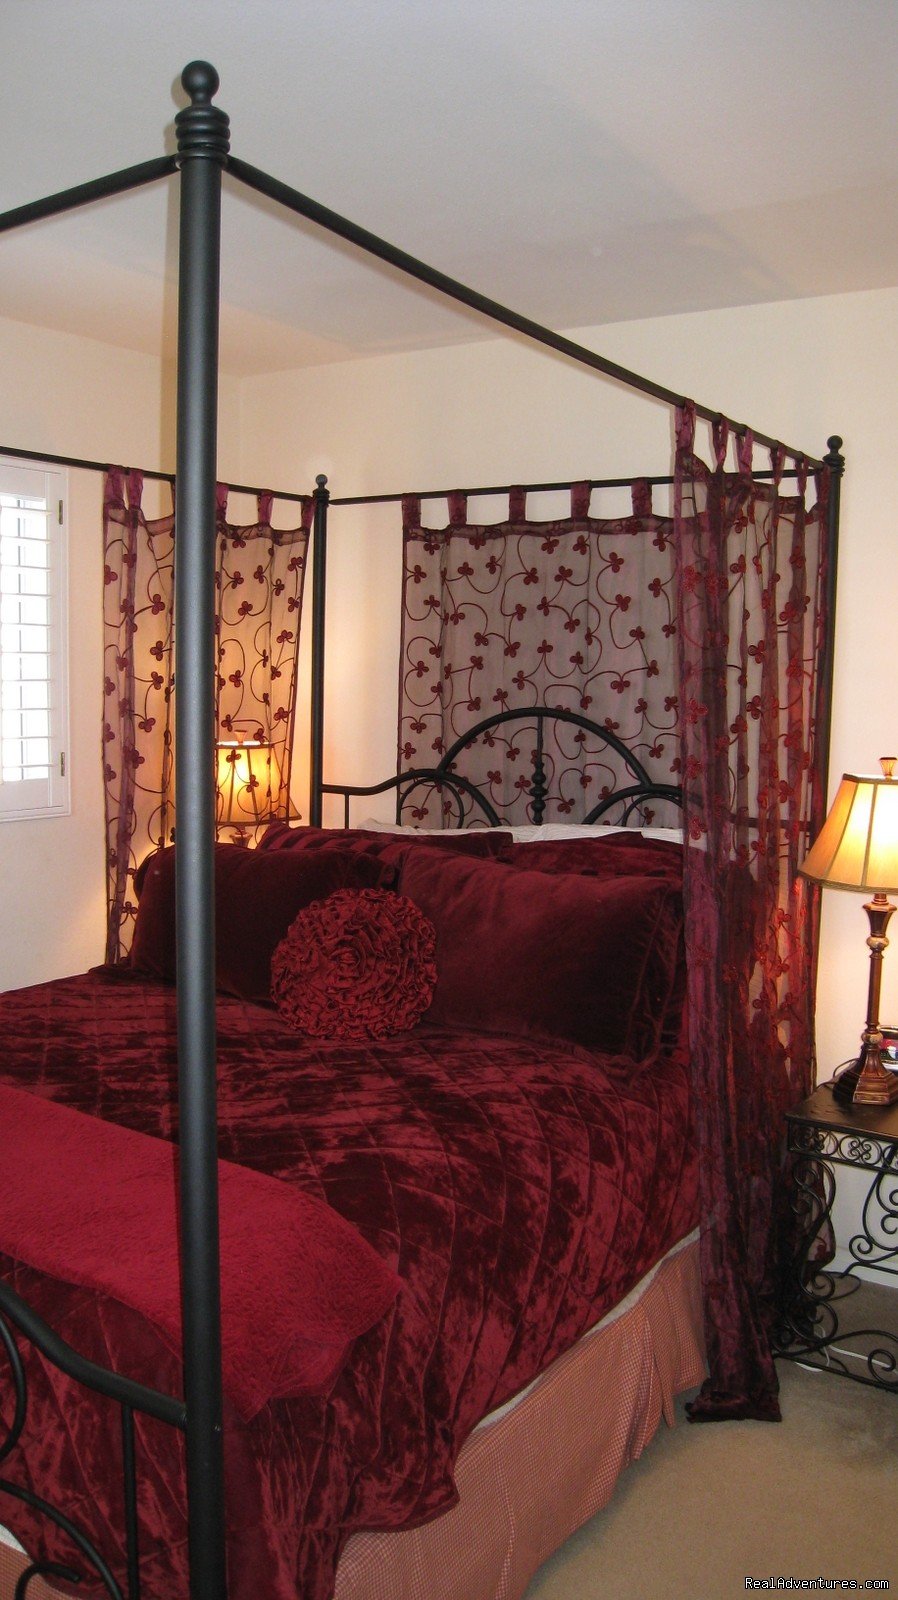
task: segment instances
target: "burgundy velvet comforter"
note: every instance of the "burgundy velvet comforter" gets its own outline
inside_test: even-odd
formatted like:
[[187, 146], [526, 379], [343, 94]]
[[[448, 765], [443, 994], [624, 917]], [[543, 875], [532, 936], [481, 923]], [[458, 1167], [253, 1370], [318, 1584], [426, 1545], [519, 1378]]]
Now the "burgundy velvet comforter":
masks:
[[[326, 1394], [270, 1402], [249, 1424], [226, 1408], [226, 1462], [231, 1600], [328, 1600], [341, 1545], [354, 1529], [409, 1527], [452, 1505], [454, 1457], [479, 1418], [521, 1388], [615, 1303], [696, 1221], [696, 1180], [686, 1061], [676, 1052], [641, 1067], [573, 1046], [430, 1027], [370, 1045], [300, 1042], [272, 1009], [221, 996], [219, 1003], [220, 1156], [282, 1179], [333, 1206], [398, 1273], [403, 1285], [395, 1305], [356, 1345]], [[136, 974], [95, 973], [0, 997], [0, 1078], [88, 1113], [161, 1138], [175, 1138], [174, 989]], [[27, 1438], [3, 1466], [7, 1477], [33, 1485], [83, 1523], [107, 1556], [120, 1545], [117, 1415], [107, 1403], [78, 1389], [29, 1355], [32, 1396]], [[181, 1392], [177, 1360], [132, 1310], [105, 1296], [68, 1286], [0, 1256], [0, 1274], [81, 1352], [173, 1394]], [[150, 1600], [180, 1600], [186, 1593], [181, 1438], [147, 1418], [139, 1422], [144, 1591]], [[20, 1504], [0, 1494], [0, 1516], [31, 1550], [47, 1550], [46, 1531]], [[71, 1553], [51, 1543], [56, 1560]]]

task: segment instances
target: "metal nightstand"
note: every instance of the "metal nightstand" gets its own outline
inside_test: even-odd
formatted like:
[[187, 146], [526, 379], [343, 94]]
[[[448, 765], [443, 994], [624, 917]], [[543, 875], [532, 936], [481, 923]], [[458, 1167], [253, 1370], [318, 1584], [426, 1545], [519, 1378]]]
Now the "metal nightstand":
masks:
[[[774, 1345], [774, 1354], [898, 1393], [898, 1296], [893, 1289], [875, 1287], [856, 1275], [860, 1265], [891, 1275], [898, 1290], [898, 1104], [886, 1107], [840, 1105], [834, 1098], [831, 1084], [825, 1084], [788, 1115], [788, 1150], [792, 1159], [792, 1205], [799, 1224], [799, 1241], [784, 1284]], [[871, 1178], [862, 1209], [861, 1229], [848, 1243], [851, 1262], [843, 1271], [833, 1271], [830, 1224], [838, 1166], [867, 1172]], [[885, 1312], [896, 1332], [869, 1325]]]

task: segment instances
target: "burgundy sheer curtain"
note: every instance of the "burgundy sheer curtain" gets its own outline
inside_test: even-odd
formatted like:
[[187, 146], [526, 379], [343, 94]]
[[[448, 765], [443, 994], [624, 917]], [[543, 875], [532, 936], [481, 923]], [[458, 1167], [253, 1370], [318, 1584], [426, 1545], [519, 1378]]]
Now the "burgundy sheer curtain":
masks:
[[[475, 723], [504, 709], [546, 705], [583, 713], [615, 732], [661, 781], [678, 783], [679, 751], [674, 634], [672, 519], [653, 515], [649, 486], [641, 479], [632, 486], [633, 515], [615, 520], [590, 518], [590, 484], [572, 485], [570, 517], [558, 521], [528, 522], [525, 489], [512, 489], [505, 521], [489, 525], [469, 524], [465, 495], [449, 496], [449, 527], [423, 529], [419, 499], [404, 499], [404, 589], [398, 770], [432, 765]], [[544, 821], [577, 821], [625, 779], [615, 755], [571, 725], [548, 726], [544, 758], [549, 786]], [[511, 732], [495, 729], [466, 751], [458, 766], [510, 823], [532, 821], [527, 794], [536, 728], [516, 722]], [[406, 819], [425, 826], [440, 826], [453, 802], [420, 788], [405, 801]], [[679, 814], [659, 801], [641, 811], [645, 822], [679, 824]]]
[[[107, 844], [107, 962], [119, 959], [129, 947], [134, 915], [133, 873], [145, 854], [172, 839], [175, 820], [173, 626], [174, 507], [154, 519], [143, 512], [143, 474], [115, 469], [106, 474], [104, 493], [104, 590], [105, 660], [103, 747]], [[303, 500], [301, 526], [285, 530], [272, 527], [273, 496], [259, 493], [256, 522], [242, 526], [227, 521], [228, 489], [220, 484], [217, 493], [217, 728], [222, 739], [255, 741], [264, 747], [268, 792], [259, 799], [260, 809], [273, 817], [287, 814], [303, 583], [314, 503]]]
[[784, 1113], [813, 1087], [813, 1001], [818, 895], [795, 871], [823, 817], [825, 797], [819, 731], [825, 682], [828, 471], [819, 472], [815, 505], [806, 506], [806, 471], [800, 471], [796, 492], [782, 492], [782, 452], [773, 452], [773, 482], [752, 482], [752, 434], [737, 439], [738, 470], [724, 470], [730, 430], [722, 418], [713, 429], [713, 467], [695, 455], [695, 411], [688, 405], [677, 413], [675, 540], [678, 654], [686, 831], [685, 884], [690, 1030], [701, 1158], [702, 1260], [710, 1375], [691, 1411], [693, 1418], [779, 1416], [776, 1375], [770, 1349], [778, 1265], [784, 1227]]
[[[713, 466], [696, 456], [694, 409], [678, 412], [674, 519], [653, 516], [644, 479], [633, 484], [633, 517], [608, 522], [589, 518], [589, 485], [574, 486], [570, 520], [527, 524], [523, 490], [513, 491], [507, 521], [491, 526], [468, 525], [464, 495], [451, 497], [449, 527], [424, 530], [417, 500], [404, 501], [405, 565], [398, 767], [431, 766], [468, 726], [504, 707], [549, 704], [582, 711], [619, 734], [659, 781], [683, 782], [685, 797], [685, 891], [691, 1034], [702, 1179], [702, 1254], [710, 1376], [692, 1410], [693, 1418], [779, 1416], [776, 1375], [770, 1349], [778, 1264], [788, 1229], [783, 1178], [785, 1114], [813, 1085], [813, 1001], [818, 895], [795, 871], [825, 811], [820, 727], [826, 678], [828, 470], [820, 470], [810, 506], [806, 469], [784, 491], [782, 452], [772, 452], [772, 481], [752, 481], [752, 434], [737, 439], [737, 470], [725, 470], [731, 429], [723, 418], [712, 430]], [[552, 780], [545, 820], [576, 821], [618, 780], [611, 763], [574, 734], [546, 759]], [[464, 774], [487, 790], [498, 812], [510, 822], [529, 821], [517, 771], [531, 756], [525, 732], [501, 740], [501, 729], [464, 757]], [[408, 819], [438, 827], [441, 803], [417, 792], [407, 804]], [[680, 816], [643, 814], [643, 822], [680, 822]]]

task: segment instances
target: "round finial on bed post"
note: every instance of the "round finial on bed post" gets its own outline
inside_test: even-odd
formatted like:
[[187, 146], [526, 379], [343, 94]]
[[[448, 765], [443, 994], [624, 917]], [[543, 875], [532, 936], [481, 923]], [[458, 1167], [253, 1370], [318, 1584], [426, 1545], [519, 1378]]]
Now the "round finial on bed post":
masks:
[[833, 472], [841, 474], [845, 468], [845, 457], [840, 453], [843, 442], [841, 436], [833, 435], [827, 439], [828, 453], [823, 459]]
[[326, 474], [318, 474], [316, 477], [316, 484], [319, 492], [325, 492], [328, 480]]
[[175, 118], [179, 157], [190, 156], [202, 156], [225, 163], [229, 150], [229, 120], [227, 114], [211, 102], [220, 85], [219, 74], [209, 62], [198, 60], [187, 64], [181, 75], [181, 83], [192, 104], [180, 111]]
[[196, 60], [189, 63], [184, 69], [181, 76], [182, 86], [192, 102], [209, 101], [217, 92], [220, 86], [220, 78], [215, 68], [208, 61]]

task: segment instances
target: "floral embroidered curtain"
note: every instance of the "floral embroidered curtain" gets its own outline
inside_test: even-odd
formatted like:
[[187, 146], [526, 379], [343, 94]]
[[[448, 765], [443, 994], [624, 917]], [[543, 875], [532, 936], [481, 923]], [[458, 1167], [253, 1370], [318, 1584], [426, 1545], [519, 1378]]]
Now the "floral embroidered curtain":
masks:
[[[527, 524], [523, 489], [512, 492], [507, 521], [491, 526], [468, 525], [464, 495], [451, 497], [449, 527], [425, 530], [416, 498], [403, 504], [405, 561], [398, 770], [432, 765], [472, 723], [503, 708], [547, 704], [581, 711], [619, 734], [660, 782], [684, 783], [687, 845], [684, 870], [691, 1034], [702, 1179], [702, 1251], [710, 1377], [692, 1410], [693, 1417], [778, 1417], [777, 1382], [770, 1347], [779, 1257], [787, 1246], [782, 1163], [785, 1110], [811, 1091], [813, 1080], [813, 996], [819, 895], [795, 872], [825, 810], [821, 742], [827, 669], [827, 469], [815, 478], [816, 499], [808, 505], [809, 473], [784, 490], [782, 452], [773, 451], [771, 480], [753, 481], [751, 433], [737, 439], [737, 470], [725, 470], [731, 430], [723, 418], [713, 429], [713, 466], [696, 455], [694, 409], [679, 412], [674, 518], [654, 516], [644, 479], [633, 483], [633, 517], [610, 521], [589, 517], [589, 485], [574, 485], [569, 520]], [[622, 779], [609, 759], [563, 731], [561, 744], [546, 755], [551, 781], [545, 820], [576, 821]], [[530, 821], [519, 770], [531, 763], [531, 742], [520, 732], [502, 741], [500, 728], [464, 754], [464, 775], [484, 789], [508, 822]], [[406, 820], [438, 827], [452, 804], [419, 789], [406, 801]], [[631, 822], [680, 823], [655, 804]]]
[[[398, 769], [433, 766], [474, 723], [504, 709], [546, 705], [581, 713], [607, 726], [664, 782], [678, 783], [679, 753], [674, 627], [672, 520], [652, 513], [650, 486], [640, 479], [632, 486], [632, 516], [600, 520], [589, 516], [591, 492], [588, 482], [572, 485], [569, 518], [529, 523], [524, 488], [512, 489], [505, 521], [485, 526], [468, 524], [465, 495], [449, 496], [449, 526], [440, 530], [422, 528], [420, 500], [404, 499], [404, 591]], [[544, 756], [549, 791], [543, 821], [579, 821], [604, 797], [625, 783], [625, 772], [612, 751], [572, 725], [554, 724], [547, 729]], [[511, 824], [534, 820], [526, 792], [534, 755], [535, 727], [515, 722], [513, 732], [489, 731], [466, 749], [458, 766]], [[425, 826], [440, 826], [453, 802], [433, 790], [417, 789], [403, 802], [406, 819]], [[641, 809], [642, 821], [678, 825], [679, 815], [662, 800]]]
[[[154, 519], [143, 513], [143, 474], [115, 469], [106, 474], [104, 490], [104, 591], [105, 663], [103, 749], [107, 843], [107, 962], [119, 959], [129, 947], [134, 915], [133, 874], [145, 854], [172, 840], [175, 821], [173, 615], [175, 523], [174, 508]], [[227, 521], [228, 488], [217, 486], [216, 640], [218, 661], [216, 723], [221, 740], [252, 741], [263, 748], [263, 793], [258, 795], [259, 813], [273, 817], [287, 815], [303, 584], [314, 502], [303, 500], [301, 526], [285, 530], [272, 527], [273, 496], [259, 493], [256, 522], [242, 526]]]
[[725, 471], [730, 428], [723, 418], [714, 426], [712, 467], [695, 453], [695, 410], [688, 404], [677, 413], [675, 524], [678, 668], [687, 845], [684, 876], [691, 1052], [700, 1147], [703, 1225], [701, 1245], [710, 1376], [693, 1408], [693, 1417], [778, 1417], [777, 1380], [770, 1350], [779, 1266], [788, 1233], [783, 1176], [785, 1111], [810, 1093], [814, 1080], [813, 1002], [819, 895], [796, 871], [823, 819], [825, 804], [822, 744], [827, 676], [827, 538], [828, 468], [819, 470], [813, 504], [808, 504], [808, 472], [800, 462], [796, 490], [784, 491], [782, 451], [772, 451], [772, 482], [752, 481], [753, 444], [750, 431], [737, 438], [737, 471]]

